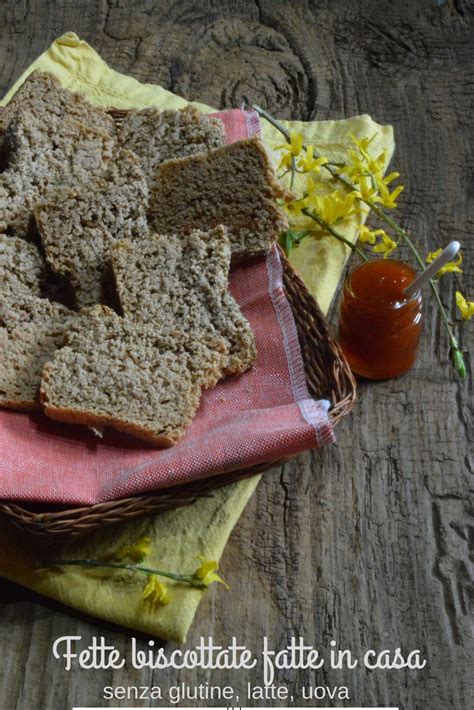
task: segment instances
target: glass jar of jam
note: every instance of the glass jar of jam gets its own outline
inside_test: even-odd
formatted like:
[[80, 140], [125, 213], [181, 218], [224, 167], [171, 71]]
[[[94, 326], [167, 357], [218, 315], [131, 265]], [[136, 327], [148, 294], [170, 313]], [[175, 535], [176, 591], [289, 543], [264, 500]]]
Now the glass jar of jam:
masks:
[[404, 290], [415, 278], [416, 274], [409, 265], [395, 260], [382, 259], [365, 262], [350, 273], [344, 285], [339, 317], [339, 342], [351, 368], [354, 373], [367, 378], [380, 379], [395, 377], [410, 369], [415, 362], [422, 325], [422, 297], [420, 291], [408, 298], [404, 294]]

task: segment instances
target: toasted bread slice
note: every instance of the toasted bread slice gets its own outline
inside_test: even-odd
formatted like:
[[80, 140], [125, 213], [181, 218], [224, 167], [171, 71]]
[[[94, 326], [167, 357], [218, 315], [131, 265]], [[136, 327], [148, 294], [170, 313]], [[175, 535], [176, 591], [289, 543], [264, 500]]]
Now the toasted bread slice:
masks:
[[39, 201], [46, 199], [51, 192], [61, 187], [75, 186], [79, 183], [85, 183], [108, 172], [113, 156], [114, 140], [107, 134], [68, 118], [60, 121], [55, 115], [40, 119], [29, 111], [16, 112], [9, 124], [6, 139], [10, 146], [10, 155], [8, 168], [0, 176], [0, 232], [15, 232], [17, 237], [27, 235], [30, 227], [34, 208]]
[[110, 301], [110, 247], [120, 239], [141, 240], [148, 236], [147, 218], [148, 188], [137, 158], [129, 151], [121, 149], [114, 151], [114, 159], [103, 176], [72, 188], [51, 193], [47, 202], [38, 204], [35, 209], [35, 217], [47, 261], [53, 271], [67, 278], [73, 285], [78, 307]]
[[72, 118], [90, 127], [101, 130], [111, 135], [115, 135], [115, 124], [112, 118], [104, 109], [94, 106], [82, 95], [64, 88], [56, 77], [51, 73], [35, 70], [27, 78], [6, 106], [0, 113], [0, 140], [9, 123], [18, 111], [27, 110], [41, 118], [53, 115], [62, 120], [67, 117]]
[[55, 353], [54, 357], [44, 368], [41, 389], [41, 400], [46, 414], [56, 420], [93, 426], [108, 425], [159, 446], [172, 446], [181, 438], [192, 420], [198, 407], [202, 390], [215, 384], [220, 377], [226, 344], [217, 338], [202, 339], [179, 331], [157, 332], [155, 327], [123, 318], [103, 305], [83, 310], [68, 334], [66, 345]]
[[233, 258], [241, 258], [267, 252], [288, 225], [286, 216], [275, 200], [287, 197], [287, 192], [278, 181], [264, 147], [257, 138], [251, 138], [218, 148], [207, 153], [165, 162], [157, 168], [155, 183], [151, 186], [149, 216], [151, 227], [156, 233], [175, 233], [185, 230], [195, 229], [208, 230], [222, 223], [227, 229]]
[[25, 240], [0, 234], [0, 292], [7, 290], [13, 293], [24, 290], [33, 295], [40, 296], [42, 281], [45, 270], [45, 263], [36, 245]]
[[255, 339], [250, 326], [228, 289], [228, 276], [230, 257], [230, 246], [223, 227], [219, 226], [207, 232], [195, 230], [185, 235], [155, 235], [140, 242], [122, 241], [112, 248], [112, 264], [117, 290], [123, 311], [128, 317], [153, 324], [157, 327], [170, 327], [186, 331], [199, 329], [204, 333], [217, 333], [226, 339], [229, 351], [224, 374], [242, 373], [252, 365], [256, 357]]
[[0, 406], [12, 409], [29, 410], [39, 409], [39, 389], [43, 366], [52, 357], [55, 350], [64, 344], [65, 332], [77, 315], [61, 305], [17, 289], [16, 293], [6, 290], [0, 290]]
[[158, 166], [168, 160], [203, 153], [226, 144], [226, 138], [222, 122], [218, 119], [201, 114], [194, 106], [188, 106], [180, 110], [161, 110], [157, 108], [150, 108], [129, 111], [123, 121], [118, 134], [118, 141], [126, 148], [135, 152], [140, 161], [150, 185], [154, 183]]

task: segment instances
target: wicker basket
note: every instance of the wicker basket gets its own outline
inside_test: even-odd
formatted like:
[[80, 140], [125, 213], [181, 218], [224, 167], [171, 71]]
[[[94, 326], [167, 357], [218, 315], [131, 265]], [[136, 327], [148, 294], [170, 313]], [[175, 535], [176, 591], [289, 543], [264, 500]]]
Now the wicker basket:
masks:
[[[0, 502], [0, 513], [7, 517], [16, 525], [29, 532], [45, 536], [78, 537], [96, 528], [127, 520], [149, 513], [156, 513], [191, 504], [198, 498], [211, 495], [212, 489], [255, 475], [289, 460], [289, 458], [268, 461], [252, 467], [224, 473], [160, 491], [151, 495], [142, 495], [89, 506], [66, 509], [57, 507], [33, 505], [27, 507], [11, 502]], [[315, 300], [282, 253], [284, 287], [294, 315], [302, 350], [309, 392], [315, 398], [325, 398], [331, 401], [330, 417], [334, 425], [351, 410], [355, 399], [355, 381], [339, 347], [330, 334], [327, 323]]]

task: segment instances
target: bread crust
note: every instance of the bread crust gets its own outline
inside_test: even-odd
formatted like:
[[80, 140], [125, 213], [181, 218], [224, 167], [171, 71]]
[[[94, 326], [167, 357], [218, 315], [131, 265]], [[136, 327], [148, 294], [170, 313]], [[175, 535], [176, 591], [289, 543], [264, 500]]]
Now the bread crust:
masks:
[[21, 411], [41, 411], [42, 407], [39, 401], [33, 400], [0, 400], [0, 407], [7, 409]]
[[164, 435], [157, 435], [143, 428], [109, 416], [102, 415], [98, 415], [92, 412], [80, 411], [49, 405], [44, 398], [45, 394], [40, 389], [40, 397], [42, 401], [43, 409], [44, 413], [51, 419], [61, 422], [84, 425], [90, 427], [105, 426], [109, 426], [117, 430], [128, 434], [157, 446], [167, 448], [171, 447], [178, 441], [180, 437], [175, 438]]

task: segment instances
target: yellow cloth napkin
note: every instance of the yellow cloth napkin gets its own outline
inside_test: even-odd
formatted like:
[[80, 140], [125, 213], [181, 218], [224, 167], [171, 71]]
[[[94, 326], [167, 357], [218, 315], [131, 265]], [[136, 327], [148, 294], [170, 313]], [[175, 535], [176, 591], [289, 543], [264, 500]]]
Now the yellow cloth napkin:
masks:
[[[112, 576], [104, 571], [76, 568], [37, 570], [37, 560], [49, 555], [34, 538], [18, 531], [5, 521], [0, 519], [0, 575], [93, 616], [163, 638], [184, 642], [203, 592], [199, 590], [177, 585], [172, 590], [171, 604], [157, 609], [147, 606], [142, 599], [144, 578], [126, 573]], [[197, 554], [209, 559], [220, 559], [230, 533], [260, 480], [258, 476], [217, 490], [212, 497], [199, 500], [192, 506], [156, 516], [150, 516], [96, 532], [79, 541], [53, 549], [55, 558], [101, 558], [146, 534], [152, 538], [152, 552], [146, 564], [182, 573], [192, 572], [197, 566]], [[156, 105], [165, 108], [180, 108], [189, 102], [156, 85], [140, 83], [111, 69], [89, 45], [70, 32], [57, 39], [23, 74], [0, 104], [5, 105], [31, 71], [37, 68], [56, 74], [64, 86], [81, 92], [97, 105], [120, 108], [140, 108]], [[337, 286], [349, 250], [331, 237], [317, 237], [307, 237], [293, 253], [291, 261], [321, 305], [323, 311], [327, 311]], [[305, 122], [285, 122], [286, 127], [302, 131], [306, 142], [314, 144], [321, 153], [336, 160], [343, 160], [350, 146], [349, 132], [361, 137], [377, 135], [373, 144], [379, 149], [386, 148], [389, 160], [394, 148], [392, 127], [376, 124], [368, 115], [341, 121]], [[270, 150], [282, 142], [281, 134], [263, 121], [263, 137]], [[207, 593], [221, 596], [233, 594], [214, 584]], [[354, 224], [347, 229], [346, 236], [355, 239], [356, 229]], [[195, 103], [204, 112], [212, 111], [211, 107]]]

